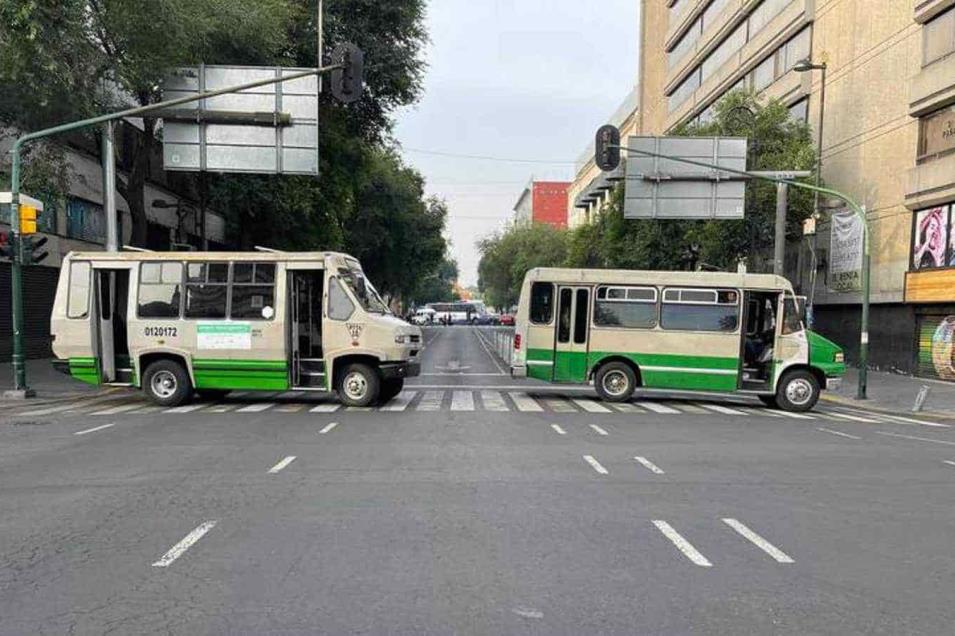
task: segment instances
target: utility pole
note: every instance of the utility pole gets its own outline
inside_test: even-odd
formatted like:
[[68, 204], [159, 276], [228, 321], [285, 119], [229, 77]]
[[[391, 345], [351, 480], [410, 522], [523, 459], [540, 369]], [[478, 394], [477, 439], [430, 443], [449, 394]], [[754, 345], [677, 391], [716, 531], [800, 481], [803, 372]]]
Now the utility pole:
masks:
[[779, 276], [784, 276], [785, 260], [786, 219], [788, 204], [788, 184], [783, 181], [776, 182], [777, 189], [776, 206], [775, 229], [774, 258], [773, 273]]
[[116, 176], [114, 144], [115, 121], [108, 121], [104, 124], [102, 132], [101, 158], [103, 177], [103, 206], [106, 224], [106, 252], [118, 252], [120, 240], [118, 233], [118, 221], [116, 203]]

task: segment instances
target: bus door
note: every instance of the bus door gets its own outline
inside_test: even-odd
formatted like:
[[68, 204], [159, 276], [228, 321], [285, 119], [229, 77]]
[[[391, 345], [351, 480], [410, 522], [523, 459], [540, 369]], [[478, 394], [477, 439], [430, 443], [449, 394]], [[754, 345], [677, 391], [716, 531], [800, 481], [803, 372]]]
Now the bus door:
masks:
[[590, 289], [586, 287], [558, 286], [557, 317], [555, 335], [553, 381], [581, 383], [586, 382], [589, 334], [590, 298]]
[[324, 271], [320, 269], [304, 270], [290, 270], [288, 272], [288, 307], [287, 333], [291, 387], [324, 389], [326, 385], [326, 377], [322, 343], [322, 307]]
[[129, 269], [94, 269], [95, 300], [93, 304], [94, 314], [93, 320], [96, 357], [98, 361], [100, 380], [105, 383], [131, 383], [133, 378], [132, 366], [129, 354], [127, 320], [129, 288]]

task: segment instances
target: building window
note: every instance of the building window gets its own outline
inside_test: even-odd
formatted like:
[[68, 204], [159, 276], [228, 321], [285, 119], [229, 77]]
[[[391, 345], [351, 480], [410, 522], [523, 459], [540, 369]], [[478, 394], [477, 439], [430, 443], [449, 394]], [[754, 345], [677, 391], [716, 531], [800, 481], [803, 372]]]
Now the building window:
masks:
[[950, 243], [950, 229], [949, 206], [941, 206], [915, 212], [913, 222], [912, 255], [911, 266], [913, 270], [931, 269], [955, 264]]
[[955, 106], [949, 106], [919, 119], [919, 134], [918, 157], [920, 161], [932, 159], [949, 153], [955, 150]]
[[225, 319], [227, 311], [229, 263], [189, 263], [187, 269], [185, 317], [190, 318], [213, 319]]
[[140, 267], [138, 291], [138, 317], [143, 318], [179, 318], [180, 314], [182, 274], [182, 262], [143, 262]]
[[807, 122], [808, 120], [808, 98], [803, 98], [789, 107], [789, 113], [791, 118], [796, 121]]
[[104, 210], [101, 205], [85, 200], [71, 197], [67, 204], [67, 237], [98, 243], [105, 243], [106, 235]]
[[927, 23], [923, 27], [923, 66], [927, 65], [948, 55], [955, 51], [955, 7], [944, 12]]
[[765, 0], [753, 10], [748, 20], [749, 26], [749, 39], [751, 39], [763, 29], [774, 18], [784, 10], [793, 0]]
[[668, 25], [674, 25], [677, 18], [685, 6], [686, 0], [675, 0], [670, 5], [668, 9]]
[[776, 80], [775, 55], [771, 55], [758, 65], [752, 72], [752, 87], [754, 91], [759, 92], [771, 85]]
[[747, 28], [745, 23], [739, 25], [729, 36], [720, 43], [701, 64], [701, 81], [704, 81], [713, 75], [720, 67], [743, 47], [747, 41]]
[[698, 67], [686, 78], [668, 98], [668, 110], [671, 112], [675, 110], [692, 96], [692, 95], [700, 85], [700, 73]]
[[698, 18], [683, 35], [667, 55], [668, 69], [672, 69], [681, 61], [694, 46], [699, 39], [702, 31], [702, 21]]

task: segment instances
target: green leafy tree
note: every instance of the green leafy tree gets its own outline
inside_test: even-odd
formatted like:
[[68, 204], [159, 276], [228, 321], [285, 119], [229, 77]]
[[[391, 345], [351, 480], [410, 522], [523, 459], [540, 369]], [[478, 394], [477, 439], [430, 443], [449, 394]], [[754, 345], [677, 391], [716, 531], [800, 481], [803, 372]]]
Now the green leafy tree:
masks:
[[546, 224], [534, 224], [527, 226], [512, 226], [502, 232], [494, 234], [478, 242], [478, 248], [481, 254], [478, 270], [479, 274], [478, 285], [489, 305], [505, 310], [518, 302], [521, 287], [526, 271], [536, 267], [552, 267], [562, 265], [567, 259], [569, 233], [564, 229], [559, 229]]
[[408, 299], [409, 306], [419, 306], [434, 302], [450, 302], [455, 300], [454, 285], [459, 276], [459, 270], [456, 261], [449, 256], [445, 255], [436, 271], [420, 279], [414, 292]]

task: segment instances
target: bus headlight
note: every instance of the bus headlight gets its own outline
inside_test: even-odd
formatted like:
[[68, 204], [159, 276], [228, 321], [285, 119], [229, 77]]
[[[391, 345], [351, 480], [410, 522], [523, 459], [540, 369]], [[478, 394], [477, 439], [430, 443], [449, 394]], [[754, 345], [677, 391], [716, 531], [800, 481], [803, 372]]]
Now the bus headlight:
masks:
[[842, 352], [836, 352], [834, 355], [834, 362], [837, 363], [843, 363], [845, 362], [844, 353]]

